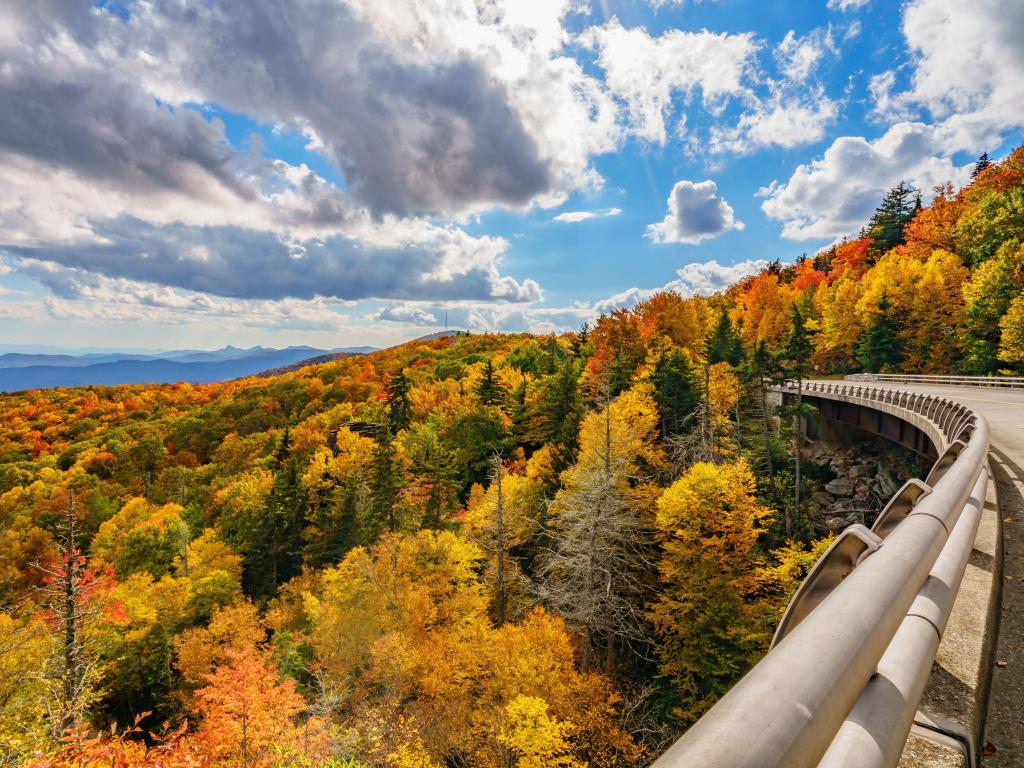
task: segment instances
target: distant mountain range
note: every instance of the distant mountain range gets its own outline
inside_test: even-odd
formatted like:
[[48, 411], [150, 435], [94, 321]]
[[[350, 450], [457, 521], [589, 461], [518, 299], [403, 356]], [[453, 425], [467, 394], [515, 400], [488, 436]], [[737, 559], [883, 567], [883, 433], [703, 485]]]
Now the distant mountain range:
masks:
[[204, 383], [228, 380], [262, 373], [271, 370], [280, 372], [348, 355], [369, 353], [377, 348], [364, 346], [327, 350], [304, 346], [275, 349], [257, 346], [247, 349], [229, 346], [213, 351], [191, 350], [164, 351], [150, 354], [109, 352], [84, 354], [11, 352], [0, 355], [0, 391], [6, 392], [40, 388], [145, 383], [172, 383], [179, 382]]

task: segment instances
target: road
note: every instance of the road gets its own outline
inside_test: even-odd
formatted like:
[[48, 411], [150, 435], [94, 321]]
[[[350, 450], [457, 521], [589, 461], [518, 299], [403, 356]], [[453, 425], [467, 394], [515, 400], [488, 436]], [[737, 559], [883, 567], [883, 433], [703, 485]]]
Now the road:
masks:
[[993, 670], [993, 677], [985, 728], [985, 739], [991, 746], [983, 762], [984, 768], [1021, 768], [1024, 764], [1024, 631], [1024, 389], [1007, 389], [984, 387], [942, 386], [880, 382], [872, 382], [872, 386], [882, 386], [900, 390], [941, 395], [964, 403], [983, 415], [990, 424], [992, 466], [1001, 508], [1004, 554], [1002, 609], [994, 657], [998, 663]]

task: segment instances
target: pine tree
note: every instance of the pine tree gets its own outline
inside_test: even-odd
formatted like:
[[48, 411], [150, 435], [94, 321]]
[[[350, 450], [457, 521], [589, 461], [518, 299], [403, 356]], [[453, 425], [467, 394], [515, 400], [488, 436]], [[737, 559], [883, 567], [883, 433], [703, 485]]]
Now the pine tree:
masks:
[[905, 242], [904, 229], [915, 214], [915, 190], [903, 180], [898, 185], [890, 190], [872, 216], [868, 225], [868, 234], [872, 242], [871, 249], [876, 258], [896, 246]]
[[775, 500], [776, 489], [775, 478], [775, 469], [770, 424], [770, 409], [768, 399], [769, 384], [775, 380], [779, 373], [779, 366], [776, 358], [768, 348], [766, 343], [762, 340], [757, 344], [750, 358], [749, 367], [750, 376], [756, 381], [759, 397], [763, 444], [768, 472], [768, 492], [771, 499]]
[[654, 397], [658, 407], [662, 438], [666, 439], [683, 431], [687, 421], [697, 409], [700, 401], [700, 384], [692, 368], [688, 355], [677, 348], [672, 348], [661, 355], [657, 360], [651, 382], [654, 387]]
[[737, 366], [742, 362], [744, 355], [741, 339], [732, 322], [728, 312], [723, 309], [714, 328], [708, 337], [705, 345], [707, 362], [711, 364], [726, 362], [733, 366]]
[[580, 396], [578, 382], [579, 372], [576, 361], [567, 358], [559, 366], [553, 375], [546, 380], [537, 402], [533, 418], [537, 440], [540, 444], [549, 443], [558, 447], [564, 461], [568, 462], [575, 450], [578, 431], [583, 414], [583, 406]]
[[972, 180], [977, 178], [982, 172], [988, 168], [991, 164], [987, 151], [984, 151], [980, 156], [973, 169], [971, 175]]
[[896, 368], [902, 360], [903, 356], [898, 335], [899, 329], [898, 321], [890, 310], [891, 306], [885, 293], [883, 292], [871, 319], [865, 328], [863, 336], [857, 346], [856, 357], [869, 372], [875, 373]]
[[299, 571], [302, 559], [302, 533], [306, 522], [307, 498], [301, 485], [298, 459], [291, 454], [290, 431], [286, 428], [274, 457], [275, 465], [274, 480], [267, 498], [266, 511], [269, 539], [268, 561], [263, 568], [254, 569], [250, 572], [259, 579], [258, 594], [265, 595], [274, 593], [279, 585], [287, 581]]
[[411, 407], [408, 395], [410, 387], [410, 383], [403, 370], [399, 370], [399, 372], [389, 380], [386, 386], [386, 402], [388, 409], [388, 429], [393, 435], [409, 426], [411, 416]]
[[364, 523], [363, 540], [368, 545], [385, 529], [392, 532], [397, 531], [396, 509], [401, 480], [400, 470], [397, 465], [393, 435], [388, 429], [378, 437], [373, 457], [369, 488], [370, 492], [369, 519]]
[[[797, 403], [793, 414], [795, 443], [794, 454], [795, 479], [794, 484], [794, 510], [799, 513], [801, 498], [801, 464], [803, 403], [802, 398], [802, 386], [804, 378], [810, 373], [809, 359], [814, 347], [803, 316], [795, 303], [791, 310], [791, 328], [786, 340], [785, 355], [789, 363], [789, 374], [797, 379]], [[791, 540], [793, 531], [792, 514], [787, 510], [785, 517], [786, 538]]]
[[496, 379], [492, 362], [489, 358], [485, 363], [482, 379], [477, 386], [476, 392], [478, 397], [483, 405], [490, 406], [499, 405], [504, 399], [504, 389], [501, 383]]
[[585, 321], [581, 326], [578, 332], [570, 334], [570, 349], [572, 356], [577, 358], [581, 356], [589, 340], [590, 334], [590, 327], [589, 323]]

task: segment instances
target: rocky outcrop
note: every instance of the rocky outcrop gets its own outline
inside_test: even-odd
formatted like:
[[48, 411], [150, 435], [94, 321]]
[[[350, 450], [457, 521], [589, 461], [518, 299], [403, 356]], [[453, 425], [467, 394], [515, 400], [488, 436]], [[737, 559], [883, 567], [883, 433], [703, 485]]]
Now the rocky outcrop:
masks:
[[902, 449], [875, 441], [867, 441], [844, 444], [814, 440], [805, 450], [805, 459], [811, 466], [810, 474], [818, 483], [818, 489], [810, 495], [814, 525], [819, 533], [836, 532], [854, 523], [872, 524], [878, 513], [908, 478], [921, 475], [923, 470], [918, 459], [912, 454]]

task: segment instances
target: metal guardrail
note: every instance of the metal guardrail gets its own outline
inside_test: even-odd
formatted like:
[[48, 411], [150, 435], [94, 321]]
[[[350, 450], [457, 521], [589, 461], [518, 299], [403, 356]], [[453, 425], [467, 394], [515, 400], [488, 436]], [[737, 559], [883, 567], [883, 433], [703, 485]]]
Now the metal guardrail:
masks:
[[988, 479], [989, 427], [982, 415], [949, 398], [851, 383], [811, 382], [803, 388], [808, 395], [845, 401], [894, 414], [929, 433], [940, 455], [925, 481], [910, 480], [888, 504], [871, 530], [852, 525], [833, 544], [798, 590], [769, 652], [653, 765], [657, 768], [784, 768], [897, 766], [975, 539]]
[[862, 373], [848, 375], [844, 378], [848, 381], [911, 383], [945, 385], [1019, 388], [1024, 387], [1024, 377], [994, 376], [964, 376], [893, 374], [881, 374]]

